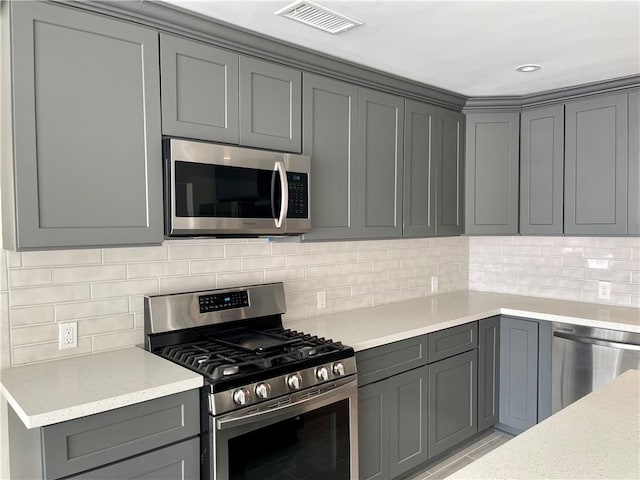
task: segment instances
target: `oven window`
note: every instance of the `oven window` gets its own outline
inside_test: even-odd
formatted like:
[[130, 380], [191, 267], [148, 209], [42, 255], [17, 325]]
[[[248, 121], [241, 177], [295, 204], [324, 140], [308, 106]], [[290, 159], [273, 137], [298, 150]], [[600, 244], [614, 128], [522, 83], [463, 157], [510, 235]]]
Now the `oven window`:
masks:
[[[181, 217], [213, 217], [236, 218], [273, 218], [280, 211], [280, 182], [278, 172], [267, 170], [175, 161], [175, 194], [176, 216]], [[272, 206], [272, 187], [274, 200]]]
[[349, 480], [350, 469], [349, 424], [349, 399], [339, 402], [269, 426], [242, 435], [229, 440], [229, 479], [234, 480], [341, 480]]

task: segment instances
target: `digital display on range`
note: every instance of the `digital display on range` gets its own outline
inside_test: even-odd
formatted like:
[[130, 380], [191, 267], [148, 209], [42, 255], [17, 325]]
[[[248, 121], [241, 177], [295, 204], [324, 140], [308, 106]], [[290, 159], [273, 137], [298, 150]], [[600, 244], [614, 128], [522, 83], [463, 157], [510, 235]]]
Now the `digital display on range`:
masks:
[[225, 310], [245, 307], [249, 307], [249, 302], [248, 293], [245, 291], [238, 291], [234, 292], [229, 292], [222, 294], [212, 294], [199, 296], [199, 305], [200, 313], [206, 313]]

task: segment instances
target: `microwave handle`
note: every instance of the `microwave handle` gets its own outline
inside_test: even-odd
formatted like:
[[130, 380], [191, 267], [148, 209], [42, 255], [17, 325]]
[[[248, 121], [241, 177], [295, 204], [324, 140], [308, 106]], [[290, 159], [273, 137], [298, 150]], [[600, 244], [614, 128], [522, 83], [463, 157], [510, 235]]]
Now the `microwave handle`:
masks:
[[289, 188], [288, 181], [285, 168], [283, 162], [277, 161], [275, 164], [274, 171], [277, 171], [280, 175], [281, 192], [282, 192], [280, 213], [279, 217], [275, 219], [275, 228], [282, 228], [284, 224], [288, 212], [289, 194]]

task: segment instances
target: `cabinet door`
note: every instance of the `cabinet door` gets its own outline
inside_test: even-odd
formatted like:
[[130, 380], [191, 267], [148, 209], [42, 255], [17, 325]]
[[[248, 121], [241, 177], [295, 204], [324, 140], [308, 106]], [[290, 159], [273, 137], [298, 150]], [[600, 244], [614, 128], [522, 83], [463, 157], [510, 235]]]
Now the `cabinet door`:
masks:
[[478, 432], [491, 427], [498, 422], [499, 402], [500, 346], [500, 317], [496, 316], [479, 321], [478, 338], [479, 342], [478, 353]]
[[297, 70], [248, 57], [240, 56], [240, 145], [285, 151], [301, 152], [301, 72]]
[[463, 174], [464, 150], [463, 152], [464, 116], [460, 113], [438, 108], [436, 119], [434, 157], [437, 166], [436, 203], [436, 235], [442, 236], [462, 234], [463, 224], [463, 195], [464, 191]]
[[465, 234], [518, 234], [518, 187], [519, 139], [519, 113], [492, 113], [490, 114], [466, 114], [466, 159], [465, 180], [466, 184], [465, 215]]
[[385, 238], [402, 236], [402, 182], [404, 103], [402, 98], [371, 90], [359, 89], [358, 178], [359, 238]]
[[358, 88], [353, 85], [306, 73], [303, 79], [303, 152], [311, 157], [312, 164], [311, 191], [311, 207], [312, 231], [304, 236], [304, 239], [345, 239], [357, 237], [357, 166], [356, 145]]
[[628, 164], [628, 122], [627, 93], [573, 102], [566, 105], [565, 160], [566, 164], [565, 187], [565, 234], [591, 235], [604, 234], [627, 234]]
[[538, 375], [538, 322], [506, 317], [502, 317], [500, 329], [500, 392], [499, 421], [512, 433], [520, 433], [537, 423]]
[[156, 31], [104, 17], [40, 2], [11, 2], [13, 63], [14, 162], [17, 249], [52, 247], [161, 243], [163, 238], [161, 134], [160, 127], [158, 37]]
[[427, 410], [428, 367], [424, 366], [389, 378], [390, 402], [390, 477], [394, 478], [427, 460]]
[[389, 380], [383, 380], [358, 389], [358, 440], [359, 474], [361, 480], [381, 480], [390, 478], [389, 461]]
[[477, 432], [477, 351], [473, 350], [429, 365], [428, 416], [429, 456], [433, 457], [454, 446]]
[[557, 105], [523, 112], [521, 116], [520, 199], [520, 234], [563, 234], [563, 224], [564, 114], [564, 105]]
[[190, 440], [179, 443], [101, 468], [69, 478], [88, 480], [113, 479], [160, 480], [196, 480], [200, 478], [200, 447], [198, 437]]
[[628, 233], [634, 235], [640, 235], [640, 91], [635, 91], [628, 94], [629, 102], [629, 147], [628, 151], [629, 157], [628, 211]]
[[434, 138], [436, 123], [436, 107], [427, 104], [406, 100], [405, 105], [404, 161], [403, 237], [422, 237], [435, 235], [436, 175], [436, 167], [433, 156]]
[[238, 144], [238, 55], [212, 46], [164, 34], [160, 34], [162, 106], [162, 134], [198, 139]]

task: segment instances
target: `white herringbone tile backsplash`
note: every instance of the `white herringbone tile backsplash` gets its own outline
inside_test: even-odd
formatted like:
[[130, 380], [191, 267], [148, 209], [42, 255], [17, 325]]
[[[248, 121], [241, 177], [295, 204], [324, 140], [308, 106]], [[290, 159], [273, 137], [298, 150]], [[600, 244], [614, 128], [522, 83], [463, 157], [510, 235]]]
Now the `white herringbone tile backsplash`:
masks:
[[[171, 240], [158, 247], [147, 247], [25, 252], [0, 251], [0, 345], [2, 366], [17, 365], [139, 344], [143, 343], [143, 295], [281, 281], [285, 284], [288, 320], [422, 297], [431, 294], [431, 276], [438, 276], [440, 292], [466, 289], [468, 285], [468, 239], [463, 237], [444, 238], [355, 242], [302, 243], [287, 241], [270, 242], [266, 239], [244, 240]], [[59, 351], [58, 346], [58, 322], [77, 321], [79, 337], [77, 349]], [[317, 293], [320, 289], [326, 291], [327, 308], [316, 310]]]

